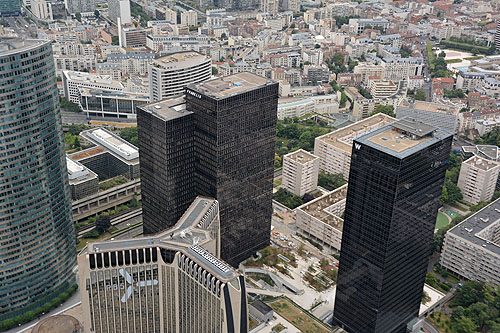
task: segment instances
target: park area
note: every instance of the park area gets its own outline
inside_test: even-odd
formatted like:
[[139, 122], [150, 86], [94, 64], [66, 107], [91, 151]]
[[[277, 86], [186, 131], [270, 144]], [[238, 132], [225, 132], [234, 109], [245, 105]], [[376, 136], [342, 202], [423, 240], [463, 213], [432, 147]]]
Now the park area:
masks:
[[314, 319], [303, 310], [294, 304], [286, 298], [281, 298], [268, 304], [277, 313], [304, 333], [316, 333], [329, 332], [331, 331]]
[[435, 228], [437, 229], [441, 229], [447, 227], [451, 221], [451, 220], [457, 216], [457, 214], [448, 209], [440, 209], [438, 213]]

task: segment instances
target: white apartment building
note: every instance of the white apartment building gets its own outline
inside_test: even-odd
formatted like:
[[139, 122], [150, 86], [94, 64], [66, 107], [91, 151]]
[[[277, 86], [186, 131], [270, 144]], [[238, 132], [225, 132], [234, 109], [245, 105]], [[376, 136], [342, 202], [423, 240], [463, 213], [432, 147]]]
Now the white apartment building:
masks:
[[54, 54], [53, 56], [57, 75], [61, 75], [63, 71], [95, 71], [97, 62], [96, 55], [87, 55], [89, 56], [81, 55], [60, 55]]
[[399, 100], [399, 96], [395, 96], [392, 98], [382, 98], [374, 99], [376, 98], [368, 99], [364, 98], [360, 99], [355, 99], [353, 103], [352, 120], [358, 120], [366, 118], [371, 114], [376, 111], [377, 106], [381, 105], [385, 106], [390, 105], [394, 106], [398, 104]]
[[96, 8], [95, 0], [65, 0], [65, 2], [68, 12], [71, 14], [82, 13], [80, 14], [89, 13], [94, 13], [94, 12]]
[[123, 74], [140, 75], [144, 75], [148, 74], [148, 65], [151, 64], [155, 57], [155, 53], [139, 52], [128, 52], [124, 54], [112, 54], [107, 57], [107, 62], [112, 63], [116, 63], [120, 65]]
[[440, 265], [466, 279], [500, 285], [500, 199], [498, 199], [451, 229], [446, 234], [440, 259]]
[[198, 13], [193, 10], [187, 10], [189, 11], [182, 12], [181, 15], [181, 25], [188, 26], [195, 26], [199, 23], [197, 23], [198, 19], [197, 14]]
[[118, 19], [120, 19], [120, 25], [131, 23], [132, 21], [131, 19], [130, 0], [108, 0], [108, 15], [114, 22], [118, 22]]
[[396, 94], [398, 90], [398, 86], [391, 81], [384, 81], [372, 80], [374, 81], [370, 81], [369, 90], [370, 88], [370, 93], [374, 99], [380, 99], [387, 98]]
[[419, 76], [423, 75], [424, 62], [422, 57], [416, 57], [414, 58], [384, 58], [381, 64], [384, 68], [384, 79], [393, 81], [397, 82], [408, 79], [408, 77], [415, 76]]
[[356, 19], [349, 19], [349, 28], [350, 32], [357, 34], [359, 34], [363, 33], [366, 26], [373, 27], [371, 28], [378, 27], [382, 27], [384, 30], [388, 28], [389, 24], [389, 20], [379, 18], [369, 19], [358, 18]]
[[52, 47], [54, 54], [67, 55], [75, 55], [94, 56], [97, 52], [97, 47], [91, 44], [71, 43], [52, 43]]
[[316, 190], [318, 181], [319, 167], [319, 158], [300, 148], [299, 150], [285, 155], [283, 157], [282, 182], [282, 186], [289, 192], [295, 195], [302, 196], [312, 191]]
[[191, 51], [172, 54], [154, 60], [149, 66], [150, 92], [150, 101], [153, 102], [180, 95], [184, 93], [184, 88], [188, 85], [207, 81], [211, 76], [211, 58], [196, 52]]
[[78, 266], [83, 320], [89, 332], [219, 332], [223, 333], [248, 331], [248, 311], [245, 280], [243, 276], [236, 270], [220, 259], [220, 231], [219, 206], [217, 201], [209, 198], [197, 197], [185, 213], [173, 227], [155, 235], [138, 238], [91, 243], [78, 255]]
[[165, 35], [157, 36], [148, 34], [146, 38], [146, 46], [152, 50], [156, 52], [163, 50], [168, 50], [174, 48], [180, 47], [184, 50], [192, 50], [196, 51], [204, 47], [208, 47], [210, 44], [210, 38], [205, 35], [194, 36], [188, 35], [173, 36], [169, 35]]
[[313, 65], [317, 66], [321, 66], [323, 63], [323, 52], [319, 49], [316, 49], [312, 50], [308, 50], [303, 52], [303, 61], [305, 62], [309, 62]]
[[110, 76], [113, 80], [120, 80], [122, 76], [121, 67], [119, 63], [113, 63], [105, 62], [103, 63], [97, 63], [96, 66], [96, 73], [100, 75], [106, 75]]
[[114, 92], [120, 92], [124, 91], [124, 86], [120, 81], [114, 80], [109, 76], [94, 74], [84, 72], [62, 71], [62, 78], [64, 93], [64, 97], [70, 101], [79, 104], [80, 102], [80, 88], [87, 88], [101, 91]]
[[387, 124], [394, 122], [396, 119], [384, 114], [379, 113], [370, 117], [316, 138], [314, 146], [314, 155], [320, 157], [320, 169], [331, 174], [342, 174], [345, 180], [349, 178], [350, 162], [351, 158], [353, 139], [377, 129]]
[[295, 209], [296, 215], [296, 226], [299, 231], [313, 237], [337, 251], [340, 251], [342, 238], [343, 224], [343, 220], [341, 217], [345, 209], [347, 192], [347, 184], [307, 203]]
[[279, 1], [277, 0], [260, 0], [260, 11], [265, 13], [269, 13], [272, 16], [276, 15], [278, 12]]
[[460, 108], [459, 106], [441, 104], [416, 100], [412, 102], [403, 99], [396, 108], [396, 117], [399, 119], [409, 116], [417, 120], [435, 127], [443, 129], [452, 133], [454, 133], [458, 127], [458, 116]]
[[369, 64], [365, 63], [361, 63], [357, 65], [356, 65], [353, 70], [354, 74], [360, 74], [362, 79], [362, 82], [366, 83], [368, 82], [368, 78], [372, 76], [377, 76], [381, 78], [382, 79], [384, 79], [385, 73], [385, 67], [381, 65]]
[[490, 201], [494, 193], [500, 169], [500, 164], [496, 162], [485, 159], [478, 156], [473, 156], [462, 163], [457, 184], [461, 191], [463, 196], [463, 200], [471, 204], [475, 205], [481, 202]]
[[477, 88], [482, 88], [485, 77], [485, 74], [476, 72], [464, 72], [460, 71], [458, 74], [456, 82], [456, 88], [465, 91], [473, 91]]

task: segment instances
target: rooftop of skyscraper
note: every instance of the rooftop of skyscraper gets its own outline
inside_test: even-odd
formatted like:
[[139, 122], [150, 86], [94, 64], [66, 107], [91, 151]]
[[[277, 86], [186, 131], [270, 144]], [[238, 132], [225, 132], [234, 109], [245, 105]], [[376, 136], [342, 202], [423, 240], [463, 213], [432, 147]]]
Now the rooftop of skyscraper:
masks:
[[49, 42], [45, 40], [25, 39], [18, 38], [18, 35], [10, 34], [6, 35], [2, 34], [0, 37], [0, 56], [4, 56], [14, 52], [18, 52], [23, 49], [28, 49], [32, 47], [36, 47], [40, 45]]
[[140, 108], [144, 110], [161, 119], [166, 121], [181, 117], [188, 114], [191, 114], [192, 112], [187, 110], [184, 96], [173, 98], [168, 99], [158, 102], [145, 105], [141, 105]]
[[326, 144], [331, 145], [350, 154], [352, 150], [352, 143], [355, 138], [366, 133], [368, 133], [387, 124], [394, 122], [396, 119], [384, 114], [380, 113], [363, 120], [316, 138]]
[[275, 83], [271, 80], [249, 72], [243, 72], [220, 78], [189, 86], [189, 89], [193, 90], [205, 95], [215, 98], [226, 98], [230, 96], [263, 87]]
[[403, 158], [440, 140], [453, 135], [446, 131], [429, 125], [411, 118], [406, 117], [355, 139], [360, 142], [395, 156], [399, 158]]
[[500, 199], [493, 202], [451, 229], [448, 232], [453, 234], [484, 249], [492, 252], [500, 256], [500, 245], [497, 240], [499, 239], [500, 227]]
[[205, 224], [209, 219], [208, 217], [217, 205], [217, 201], [213, 199], [199, 196], [193, 202], [176, 224], [171, 228], [154, 235], [130, 239], [116, 240], [112, 240], [101, 242], [90, 243], [82, 250], [81, 254], [114, 251], [132, 248], [138, 248], [155, 246], [182, 251], [187, 255], [193, 257], [209, 271], [218, 277], [226, 281], [231, 280], [239, 275], [236, 270], [204, 249], [203, 244], [213, 239], [211, 233], [212, 231], [206, 228]]
[[154, 65], [166, 69], [174, 69], [181, 68], [184, 66], [191, 66], [195, 64], [201, 63], [209, 59], [207, 56], [194, 51], [184, 51], [186, 52], [181, 52], [169, 54], [165, 56], [160, 57], [154, 60]]

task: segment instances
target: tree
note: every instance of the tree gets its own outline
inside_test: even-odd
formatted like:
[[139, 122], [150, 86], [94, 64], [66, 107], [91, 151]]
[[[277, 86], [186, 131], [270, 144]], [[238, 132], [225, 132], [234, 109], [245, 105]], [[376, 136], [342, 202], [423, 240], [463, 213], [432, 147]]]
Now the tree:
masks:
[[339, 103], [339, 107], [342, 108], [344, 108], [346, 106], [347, 98], [346, 94], [342, 91], [341, 94], [341, 98]]
[[218, 73], [218, 69], [214, 66], [212, 66], [212, 75], [217, 75]]
[[392, 117], [396, 117], [395, 113], [394, 112], [394, 107], [391, 105], [377, 105], [375, 111], [369, 115], [371, 116], [376, 114], [381, 113], [388, 115]]
[[119, 45], [119, 37], [117, 36], [112, 36], [112, 45]]
[[459, 306], [454, 309], [452, 314], [451, 317], [452, 320], [456, 320], [463, 316], [465, 311], [464, 307], [460, 306]]
[[111, 226], [111, 220], [109, 215], [100, 214], [98, 218], [97, 217], [95, 228], [101, 233], [106, 232]]
[[222, 39], [220, 40], [226, 40], [228, 38], [226, 34], [227, 33], [222, 33], [220, 38]]
[[138, 129], [135, 125], [134, 127], [130, 127], [124, 128], [120, 130], [120, 137], [127, 141], [133, 145], [138, 146]]
[[60, 107], [65, 110], [67, 111], [74, 112], [80, 112], [80, 108], [79, 105], [71, 101], [70, 101], [63, 97], [61, 97], [60, 100]]
[[478, 327], [477, 326], [471, 319], [466, 317], [462, 316], [452, 324], [452, 331], [455, 333], [473, 333], [477, 332]]
[[331, 174], [324, 172], [326, 171], [321, 170], [319, 173], [318, 178], [318, 185], [324, 188], [328, 189], [333, 190], [347, 183], [348, 182], [344, 179], [343, 174]]
[[426, 284], [432, 286], [430, 287], [435, 287], [439, 286], [439, 282], [437, 278], [431, 273], [427, 273], [426, 275], [425, 282]]
[[101, 17], [100, 16], [100, 14], [99, 10], [96, 9], [94, 12], [94, 16], [97, 18]]
[[443, 192], [445, 188], [446, 190], [447, 196], [447, 200], [444, 202], [452, 204], [459, 200], [460, 200], [464, 197], [463, 196], [459, 187], [454, 183], [450, 181], [445, 181]]
[[81, 13], [77, 13], [76, 12], [75, 17], [80, 23], [81, 21], [81, 17], [82, 19]]
[[418, 100], [422, 101], [426, 101], [427, 97], [425, 91], [420, 89], [416, 91], [415, 95], [415, 99]]
[[281, 157], [276, 153], [275, 152], [274, 167], [275, 169], [279, 169], [282, 165], [281, 166], [282, 161]]
[[338, 52], [334, 54], [333, 58], [333, 62], [336, 66], [340, 66], [344, 64], [344, 56], [339, 52]]

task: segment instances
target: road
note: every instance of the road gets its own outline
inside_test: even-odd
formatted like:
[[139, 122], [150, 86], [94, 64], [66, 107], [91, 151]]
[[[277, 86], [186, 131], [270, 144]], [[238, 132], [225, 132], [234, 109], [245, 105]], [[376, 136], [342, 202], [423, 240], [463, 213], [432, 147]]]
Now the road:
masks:
[[275, 171], [274, 174], [274, 178], [276, 178], [282, 175], [282, 168], [280, 169]]
[[425, 320], [423, 322], [423, 328], [426, 333], [439, 333], [439, 331], [431, 324]]
[[140, 234], [141, 236], [143, 232], [143, 227], [142, 225], [138, 227], [128, 231], [120, 235], [114, 237], [113, 239], [125, 239], [132, 238]]
[[79, 113], [64, 111], [61, 112], [62, 116], [62, 120], [63, 124], [88, 124], [89, 119], [85, 116], [87, 115], [83, 113]]

